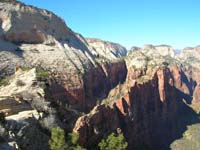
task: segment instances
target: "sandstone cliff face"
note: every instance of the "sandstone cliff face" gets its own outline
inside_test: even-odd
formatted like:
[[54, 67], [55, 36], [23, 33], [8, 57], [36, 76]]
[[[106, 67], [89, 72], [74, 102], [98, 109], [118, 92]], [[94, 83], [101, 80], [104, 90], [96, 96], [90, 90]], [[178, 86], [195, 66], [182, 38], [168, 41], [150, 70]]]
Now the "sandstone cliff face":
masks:
[[150, 45], [145, 45], [143, 49], [149, 49], [156, 50], [160, 55], [165, 56], [169, 56], [174, 57], [175, 56], [175, 52], [173, 48], [171, 46], [165, 45], [160, 45], [156, 46]]
[[[31, 6], [27, 6], [21, 3], [1, 3], [0, 6], [1, 13], [0, 14], [1, 30], [3, 30], [3, 35], [5, 39], [11, 41], [11, 42], [22, 43], [42, 43], [44, 42], [50, 44], [55, 42], [55, 40], [62, 41], [66, 41], [70, 43], [73, 43], [73, 46], [80, 46], [81, 49], [81, 42], [75, 44], [75, 43], [72, 42], [78, 42], [78, 41], [76, 37], [73, 32], [66, 25], [63, 20], [47, 10], [37, 9]], [[83, 43], [82, 46], [84, 46]], [[23, 27], [22, 25], [23, 22]]]
[[[90, 149], [96, 148], [98, 142], [112, 132], [120, 132], [124, 134], [129, 144], [129, 149], [158, 149], [161, 147], [168, 149], [170, 143], [181, 134], [179, 123], [174, 120], [181, 120], [181, 117], [189, 113], [195, 115], [193, 111], [188, 107], [192, 103], [199, 103], [200, 73], [198, 65], [200, 57], [199, 48], [191, 48], [176, 56], [172, 47], [165, 45], [158, 46], [148, 45], [143, 48], [133, 48], [123, 60], [117, 59], [126, 56], [127, 51], [121, 45], [96, 39], [86, 39], [79, 34], [73, 32], [59, 17], [48, 11], [25, 5], [19, 2], [13, 3], [4, 3], [0, 2], [0, 79], [9, 75], [13, 75], [8, 85], [0, 86], [0, 111], [7, 113], [10, 127], [17, 137], [22, 132], [28, 139], [31, 134], [37, 132], [35, 139], [38, 139], [37, 135], [44, 137], [45, 146], [35, 144], [25, 141], [20, 136], [16, 139], [22, 148], [33, 149], [48, 149], [48, 137], [40, 128], [50, 129], [40, 123], [51, 114], [56, 118], [50, 119], [53, 128], [57, 119], [59, 123], [68, 132], [72, 130], [80, 134], [80, 143]], [[44, 74], [49, 73], [40, 82], [36, 75], [35, 69], [29, 70], [34, 67], [43, 71]], [[29, 68], [28, 71], [15, 72], [15, 68], [21, 68]], [[22, 119], [25, 123], [19, 128], [17, 127]], [[181, 122], [183, 128], [191, 122]], [[41, 82], [45, 85], [43, 88], [37, 84]], [[50, 103], [53, 108], [48, 108]], [[10, 120], [15, 120], [13, 129], [13, 122]], [[33, 123], [34, 129], [30, 128]], [[82, 112], [87, 113], [82, 116]], [[35, 101], [40, 102], [35, 104]]]
[[[193, 95], [198, 98], [198, 86], [196, 86], [197, 78], [194, 78], [190, 68], [184, 68], [177, 64], [166, 66], [158, 66], [159, 62], [156, 67], [152, 68], [147, 65], [147, 68], [143, 67], [135, 68], [128, 58], [126, 62], [128, 70], [125, 83], [117, 87], [111, 91], [106, 99], [104, 104], [99, 105], [105, 109], [102, 111], [95, 109], [91, 112], [95, 112], [95, 115], [89, 114], [82, 117], [77, 120], [74, 131], [80, 133], [80, 142], [90, 149], [93, 143], [85, 139], [85, 134], [88, 133], [88, 136], [97, 140], [101, 137], [105, 136], [111, 132], [117, 132], [120, 130], [125, 136], [129, 144], [129, 149], [158, 149], [161, 147], [164, 149], [168, 149], [171, 142], [180, 136], [180, 133], [186, 122], [177, 123], [180, 121], [174, 122], [174, 120], [179, 120], [185, 115], [191, 114], [195, 116], [195, 113], [186, 105], [197, 102], [198, 100], [192, 99]], [[113, 117], [118, 119], [114, 126], [107, 128], [101, 132], [96, 133], [93, 127], [94, 123], [97, 129], [107, 124]], [[101, 123], [97, 122], [93, 123], [91, 121], [94, 116], [101, 116]], [[102, 115], [110, 109], [114, 112], [111, 117]], [[87, 118], [87, 122], [83, 120]]]
[[126, 56], [127, 52], [126, 48], [118, 44], [109, 42], [108, 41], [104, 41], [99, 39], [90, 38], [88, 38], [86, 39], [90, 49], [92, 52], [93, 53], [99, 57], [104, 57], [110, 60], [118, 58], [125, 56]]
[[[61, 102], [61, 101], [73, 106], [82, 110], [88, 111], [89, 110], [96, 105], [98, 99], [100, 101], [107, 96], [109, 91], [120, 83], [122, 83], [126, 80], [127, 70], [126, 65], [124, 61], [118, 61], [120, 62], [106, 63], [98, 66], [90, 70], [84, 74], [82, 78], [77, 77], [73, 75], [74, 80], [70, 80], [71, 83], [67, 83], [67, 81], [62, 82], [58, 80], [54, 81], [56, 80], [50, 82], [50, 92], [51, 92], [54, 99]], [[71, 84], [76, 84], [75, 88], [71, 89], [67, 86]]]
[[[154, 76], [152, 80], [141, 84], [136, 82], [134, 84], [129, 90], [129, 92], [122, 96], [118, 100], [116, 99], [112, 106], [101, 105], [104, 109], [102, 111], [94, 109], [95, 114], [99, 116], [104, 117], [100, 123], [97, 122], [89, 124], [94, 116], [91, 114], [89, 118], [87, 115], [83, 117], [78, 120], [74, 129], [76, 132], [80, 133], [81, 142], [84, 142], [84, 135], [81, 134], [88, 133], [85, 131], [91, 130], [93, 131], [91, 136], [95, 136], [95, 138], [105, 136], [108, 132], [98, 132], [98, 134], [95, 133], [92, 124], [95, 124], [97, 127], [106, 125], [112, 118], [117, 116], [119, 120], [114, 126], [110, 127], [108, 131], [117, 131], [118, 128], [120, 128], [126, 137], [129, 143], [130, 148], [135, 148], [139, 147], [144, 144], [148, 147], [145, 147], [151, 149], [155, 142], [155, 138], [151, 136], [158, 134], [166, 134], [166, 136], [171, 136], [167, 132], [165, 127], [158, 129], [157, 133], [151, 134], [153, 131], [155, 126], [159, 127], [160, 124], [164, 124], [168, 120], [172, 120], [176, 118], [177, 108], [177, 102], [176, 98], [178, 97], [173, 86], [172, 78], [168, 69], [163, 70], [158, 70]], [[116, 113], [112, 115], [103, 116], [103, 113], [111, 109]], [[82, 119], [87, 117], [88, 118], [87, 125]], [[83, 143], [90, 147], [92, 143], [88, 142]], [[140, 143], [142, 142], [147, 142], [147, 143]]]
[[[61, 19], [51, 12], [22, 4], [22, 3], [17, 2], [15, 3], [0, 3], [1, 13], [0, 12], [1, 28], [3, 33], [0, 42], [0, 47], [2, 51], [0, 53], [0, 63], [1, 61], [0, 70], [0, 76], [4, 76], [9, 74], [13, 74], [16, 66], [39, 67], [49, 72], [53, 77], [53, 79], [49, 80], [50, 90], [54, 99], [57, 101], [61, 101], [65, 104], [73, 105], [77, 108], [84, 109], [82, 110], [89, 109], [95, 105], [97, 98], [101, 99], [107, 95], [108, 91], [119, 83], [124, 81], [126, 76], [126, 65], [123, 61], [100, 64], [95, 60], [97, 56], [92, 54], [87, 42], [82, 36], [75, 33], [69, 28], [66, 25]], [[116, 52], [116, 58], [126, 54], [126, 50], [121, 46], [107, 42], [108, 45], [106, 51], [112, 53], [111, 51]], [[18, 43], [17, 45], [12, 43]]]
[[179, 55], [178, 54], [176, 58], [182, 62], [184, 64], [186, 64], [192, 66], [192, 67], [198, 69], [199, 71], [200, 67], [199, 69], [200, 57], [200, 47], [198, 46], [196, 47], [190, 47], [183, 49], [181, 53]]
[[118, 128], [119, 126], [119, 122], [116, 109], [113, 109], [108, 106], [104, 105], [100, 105], [95, 107], [89, 114], [83, 116], [78, 119], [73, 131], [79, 133], [80, 137], [80, 144], [81, 144], [88, 147], [92, 149], [93, 148], [99, 143], [97, 142], [103, 138], [103, 134], [105, 134], [105, 135], [111, 131], [109, 130], [114, 130]]
[[183, 69], [182, 74], [185, 74], [184, 80], [186, 81], [189, 86], [190, 84], [189, 92], [192, 97], [193, 98], [192, 103], [198, 103], [199, 101], [199, 88], [200, 80], [199, 76], [200, 70], [199, 63], [200, 65], [200, 50], [199, 46], [195, 47], [190, 47], [183, 49], [183, 51], [178, 55], [175, 57], [182, 63], [182, 67]]
[[[35, 69], [32, 69], [32, 70], [25, 72], [27, 71], [17, 71], [14, 76], [10, 77], [11, 79], [7, 82], [9, 82], [7, 86], [0, 87], [0, 112], [4, 112], [7, 115], [11, 115], [16, 114], [20, 112], [34, 109], [26, 102], [28, 101], [32, 101], [32, 99], [38, 99], [42, 101], [42, 99], [44, 96], [44, 92], [42, 88], [37, 85], [36, 78], [36, 74]], [[28, 95], [31, 94], [31, 97]]]
[[[6, 116], [6, 124], [2, 127], [4, 127], [6, 131], [3, 136], [4, 140], [0, 142], [0, 149], [21, 149], [25, 150], [32, 149], [49, 149], [48, 141], [49, 137], [45, 131], [44, 133], [44, 129], [48, 130], [47, 126], [48, 127], [53, 127], [57, 122], [53, 118], [57, 116], [52, 113], [54, 108], [50, 108], [49, 103], [45, 98], [46, 93], [44, 92], [45, 82], [43, 81], [39, 81], [38, 73], [35, 68], [22, 70], [21, 68], [17, 68], [15, 74], [6, 78], [7, 82], [6, 84], [1, 84], [0, 89], [0, 113], [4, 113]], [[51, 119], [47, 119], [50, 115], [54, 115]], [[51, 124], [51, 126], [46, 125]]]
[[193, 103], [198, 103], [199, 105], [200, 101], [200, 91], [199, 93], [200, 89], [200, 85], [197, 85], [195, 88], [193, 98]]
[[144, 48], [132, 48], [129, 52], [127, 57], [126, 58], [127, 66], [131, 66], [137, 69], [143, 69], [147, 71], [148, 69], [153, 70], [158, 67], [166, 65], [173, 65], [179, 62], [174, 58], [175, 52], [173, 48], [169, 46], [161, 45], [162, 46], [145, 45]]

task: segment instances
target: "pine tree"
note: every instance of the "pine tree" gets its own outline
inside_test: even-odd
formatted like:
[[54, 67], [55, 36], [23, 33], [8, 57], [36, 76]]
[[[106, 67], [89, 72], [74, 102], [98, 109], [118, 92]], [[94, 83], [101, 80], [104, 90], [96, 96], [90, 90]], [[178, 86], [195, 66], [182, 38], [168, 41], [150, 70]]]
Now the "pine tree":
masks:
[[78, 143], [79, 135], [78, 134], [73, 132], [73, 133], [68, 134], [68, 140], [67, 140], [69, 147], [68, 146], [69, 150], [87, 150], [85, 148], [81, 147]]
[[124, 136], [121, 134], [117, 135], [114, 133], [110, 134], [107, 138], [108, 139], [105, 139], [101, 140], [101, 141], [98, 145], [100, 148], [100, 150], [126, 150], [126, 149], [128, 145], [126, 141], [125, 140]]
[[51, 138], [49, 142], [50, 148], [50, 150], [66, 150], [67, 146], [65, 139], [65, 135], [64, 130], [58, 127], [56, 128], [54, 128], [52, 129]]

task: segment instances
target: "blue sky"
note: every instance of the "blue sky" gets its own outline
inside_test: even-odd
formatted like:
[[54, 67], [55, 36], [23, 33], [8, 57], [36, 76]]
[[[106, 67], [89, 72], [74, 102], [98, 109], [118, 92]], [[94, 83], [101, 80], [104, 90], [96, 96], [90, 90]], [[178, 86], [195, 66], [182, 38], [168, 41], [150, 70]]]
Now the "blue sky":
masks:
[[145, 44], [166, 44], [174, 46], [176, 48], [182, 48], [188, 46], [195, 46], [200, 45], [200, 0], [61, 0], [57, 1], [37, 0], [20, 0], [28, 4], [29, 4], [52, 11], [56, 14], [64, 19], [69, 27], [76, 32], [80, 33], [86, 37], [95, 37], [110, 41], [119, 43], [129, 48], [132, 46], [142, 46]]

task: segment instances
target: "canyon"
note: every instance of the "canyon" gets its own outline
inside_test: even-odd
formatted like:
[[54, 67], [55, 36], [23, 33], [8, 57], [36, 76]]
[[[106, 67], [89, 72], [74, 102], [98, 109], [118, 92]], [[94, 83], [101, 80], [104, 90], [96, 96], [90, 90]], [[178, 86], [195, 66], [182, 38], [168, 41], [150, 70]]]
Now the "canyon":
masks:
[[97, 145], [102, 138], [106, 138], [112, 132], [123, 134], [128, 144], [128, 150], [135, 150], [140, 149], [149, 150], [154, 150], [159, 149], [168, 150], [173, 142], [182, 137], [182, 134], [187, 130], [187, 126], [195, 124], [200, 122], [198, 109], [200, 102], [200, 47], [188, 48], [183, 49], [180, 54], [176, 54], [172, 46], [164, 45], [146, 45], [142, 48], [138, 47], [133, 47], [129, 50], [119, 44], [110, 42], [95, 38], [86, 38], [70, 29], [61, 18], [49, 11], [24, 4], [20, 2], [0, 2], [0, 112], [5, 114], [7, 122], [5, 127], [8, 132], [0, 133], [0, 149], [15, 149], [30, 150], [49, 149], [48, 142], [52, 128], [58, 126], [65, 130], [66, 133], [73, 132], [79, 135], [79, 144], [89, 150], [98, 149]]

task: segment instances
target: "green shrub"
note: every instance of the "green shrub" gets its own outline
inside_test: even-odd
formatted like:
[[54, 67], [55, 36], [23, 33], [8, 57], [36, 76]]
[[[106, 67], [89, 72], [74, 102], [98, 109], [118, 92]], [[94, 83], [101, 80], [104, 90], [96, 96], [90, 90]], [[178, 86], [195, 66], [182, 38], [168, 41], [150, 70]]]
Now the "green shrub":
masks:
[[100, 149], [101, 150], [126, 150], [128, 145], [123, 135], [121, 134], [117, 135], [114, 133], [110, 134], [107, 138], [108, 139], [105, 139], [101, 140], [101, 141], [98, 145]]
[[49, 72], [44, 70], [38, 69], [37, 69], [36, 73], [37, 71], [37, 77], [42, 79], [50, 77], [49, 76]]
[[70, 144], [76, 145], [78, 141], [79, 137], [79, 135], [78, 134], [73, 132], [73, 133], [68, 134], [70, 140]]
[[51, 138], [49, 142], [50, 148], [50, 150], [67, 150], [65, 149], [70, 150], [87, 150], [85, 149], [78, 144], [79, 135], [76, 133], [72, 133], [68, 134], [67, 139], [67, 143], [65, 140], [65, 135], [64, 130], [58, 127], [52, 129]]
[[8, 78], [1, 78], [0, 81], [0, 86], [5, 86], [9, 84], [9, 82]]
[[78, 134], [73, 132], [73, 133], [68, 134], [68, 138], [67, 142], [69, 146], [68, 149], [71, 150], [86, 150], [78, 144], [79, 135]]
[[31, 70], [31, 67], [23, 66], [20, 68], [24, 71], [28, 71]]
[[65, 135], [64, 130], [58, 127], [54, 128], [53, 127], [51, 134], [51, 138], [49, 142], [50, 148], [50, 150], [66, 150], [67, 146], [66, 142], [65, 141]]

